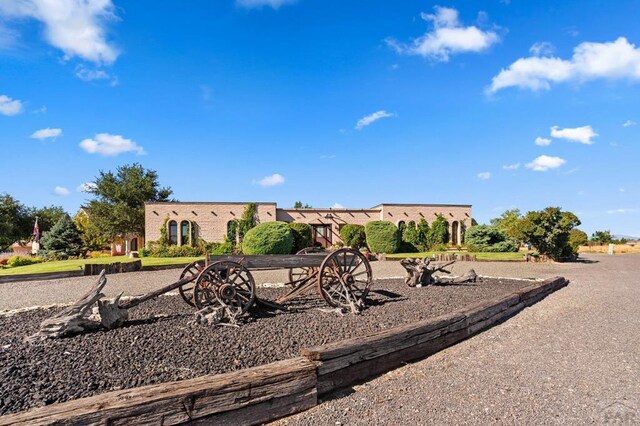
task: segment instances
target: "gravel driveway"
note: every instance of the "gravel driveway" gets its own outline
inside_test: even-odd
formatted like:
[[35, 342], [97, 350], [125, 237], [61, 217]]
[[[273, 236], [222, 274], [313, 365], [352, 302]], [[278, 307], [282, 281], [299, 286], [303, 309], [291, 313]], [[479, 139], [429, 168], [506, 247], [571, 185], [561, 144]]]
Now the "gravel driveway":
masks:
[[396, 370], [333, 397], [307, 412], [275, 422], [280, 425], [397, 425], [524, 424], [528, 425], [603, 424], [640, 424], [640, 261], [640, 255], [585, 255], [586, 263], [538, 265], [493, 263], [474, 263], [473, 267], [480, 273], [515, 276], [529, 273], [535, 276], [562, 275], [572, 281], [569, 285], [502, 324], [419, 362]]

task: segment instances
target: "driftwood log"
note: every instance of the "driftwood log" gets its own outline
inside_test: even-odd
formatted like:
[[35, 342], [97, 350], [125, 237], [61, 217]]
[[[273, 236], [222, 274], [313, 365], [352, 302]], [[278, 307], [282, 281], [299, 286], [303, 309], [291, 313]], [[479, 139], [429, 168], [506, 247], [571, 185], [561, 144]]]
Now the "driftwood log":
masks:
[[439, 272], [450, 273], [450, 271], [443, 269], [456, 262], [454, 260], [443, 264], [441, 263], [437, 263], [431, 264], [430, 259], [426, 258], [423, 259], [407, 258], [400, 261], [401, 265], [405, 268], [407, 275], [405, 278], [405, 283], [411, 287], [420, 287], [435, 283], [437, 281], [433, 276], [434, 273]]
[[420, 287], [432, 284], [445, 283], [452, 284], [475, 283], [479, 278], [473, 268], [463, 275], [458, 277], [437, 277], [433, 275], [437, 272], [451, 273], [444, 268], [456, 262], [455, 260], [444, 263], [432, 263], [429, 258], [419, 259], [407, 258], [400, 261], [401, 265], [405, 268], [407, 274], [405, 278], [405, 283], [411, 287]]
[[482, 280], [476, 273], [474, 269], [471, 269], [461, 276], [449, 278], [447, 277], [440, 277], [438, 280], [439, 283], [457, 284], [472, 283], [481, 282]]
[[60, 338], [101, 328], [110, 329], [121, 327], [128, 318], [128, 310], [146, 301], [168, 292], [188, 283], [195, 279], [197, 275], [190, 275], [178, 281], [138, 297], [132, 298], [126, 301], [120, 301], [122, 293], [112, 299], [101, 299], [105, 296], [101, 292], [107, 282], [106, 271], [102, 270], [98, 278], [98, 282], [80, 299], [72, 305], [50, 318], [43, 321], [38, 332], [34, 335], [29, 337], [28, 340], [35, 340], [49, 338]]

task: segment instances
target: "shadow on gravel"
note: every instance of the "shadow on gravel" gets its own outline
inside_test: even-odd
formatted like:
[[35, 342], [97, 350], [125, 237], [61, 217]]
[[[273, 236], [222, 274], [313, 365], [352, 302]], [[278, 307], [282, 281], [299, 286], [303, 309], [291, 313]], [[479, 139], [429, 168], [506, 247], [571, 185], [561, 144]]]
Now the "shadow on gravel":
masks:
[[589, 264], [593, 264], [598, 263], [601, 261], [588, 259], [579, 258], [577, 259], [572, 261], [566, 262], [564, 263], [574, 263]]
[[378, 290], [380, 289], [371, 291], [371, 293], [375, 293], [388, 298], [394, 299], [403, 297], [402, 295], [397, 293], [386, 290]]

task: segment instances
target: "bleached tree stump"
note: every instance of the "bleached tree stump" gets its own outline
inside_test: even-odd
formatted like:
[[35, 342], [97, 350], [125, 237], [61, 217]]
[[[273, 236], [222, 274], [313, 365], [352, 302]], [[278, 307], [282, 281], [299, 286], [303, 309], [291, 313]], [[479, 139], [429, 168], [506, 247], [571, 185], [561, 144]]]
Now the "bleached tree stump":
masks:
[[433, 274], [437, 272], [451, 273], [443, 268], [456, 262], [455, 260], [444, 264], [437, 264], [431, 265], [431, 261], [427, 258], [421, 259], [407, 258], [400, 261], [401, 265], [405, 268], [407, 275], [405, 278], [405, 283], [411, 287], [420, 287], [435, 283], [436, 281]]
[[29, 337], [29, 340], [33, 340], [49, 338], [58, 338], [97, 329], [101, 327], [101, 323], [87, 317], [91, 308], [100, 298], [104, 296], [101, 291], [107, 282], [106, 274], [104, 270], [99, 275], [97, 283], [79, 300], [72, 305], [52, 317], [42, 321], [39, 331], [34, 335]]

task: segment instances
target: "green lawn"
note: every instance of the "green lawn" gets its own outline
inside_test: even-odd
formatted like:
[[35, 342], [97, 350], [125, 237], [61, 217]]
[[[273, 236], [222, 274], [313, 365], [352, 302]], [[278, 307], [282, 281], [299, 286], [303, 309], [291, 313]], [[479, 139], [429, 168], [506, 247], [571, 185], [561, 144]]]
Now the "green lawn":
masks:
[[386, 254], [386, 258], [416, 258], [431, 257], [435, 254], [442, 254], [446, 253], [453, 254], [468, 254], [475, 255], [478, 260], [491, 260], [504, 261], [523, 260], [524, 252], [491, 253], [483, 252], [448, 252], [440, 251], [438, 252], [405, 253]]
[[[84, 269], [84, 264], [106, 264], [118, 262], [130, 262], [138, 259], [129, 258], [122, 256], [112, 256], [110, 257], [105, 257], [86, 259], [78, 259], [62, 261], [55, 261], [17, 267], [0, 269], [0, 276], [39, 273], [74, 271]], [[143, 266], [176, 265], [185, 265], [196, 260], [202, 259], [202, 257], [181, 257], [169, 258], [145, 257], [140, 259]]]

